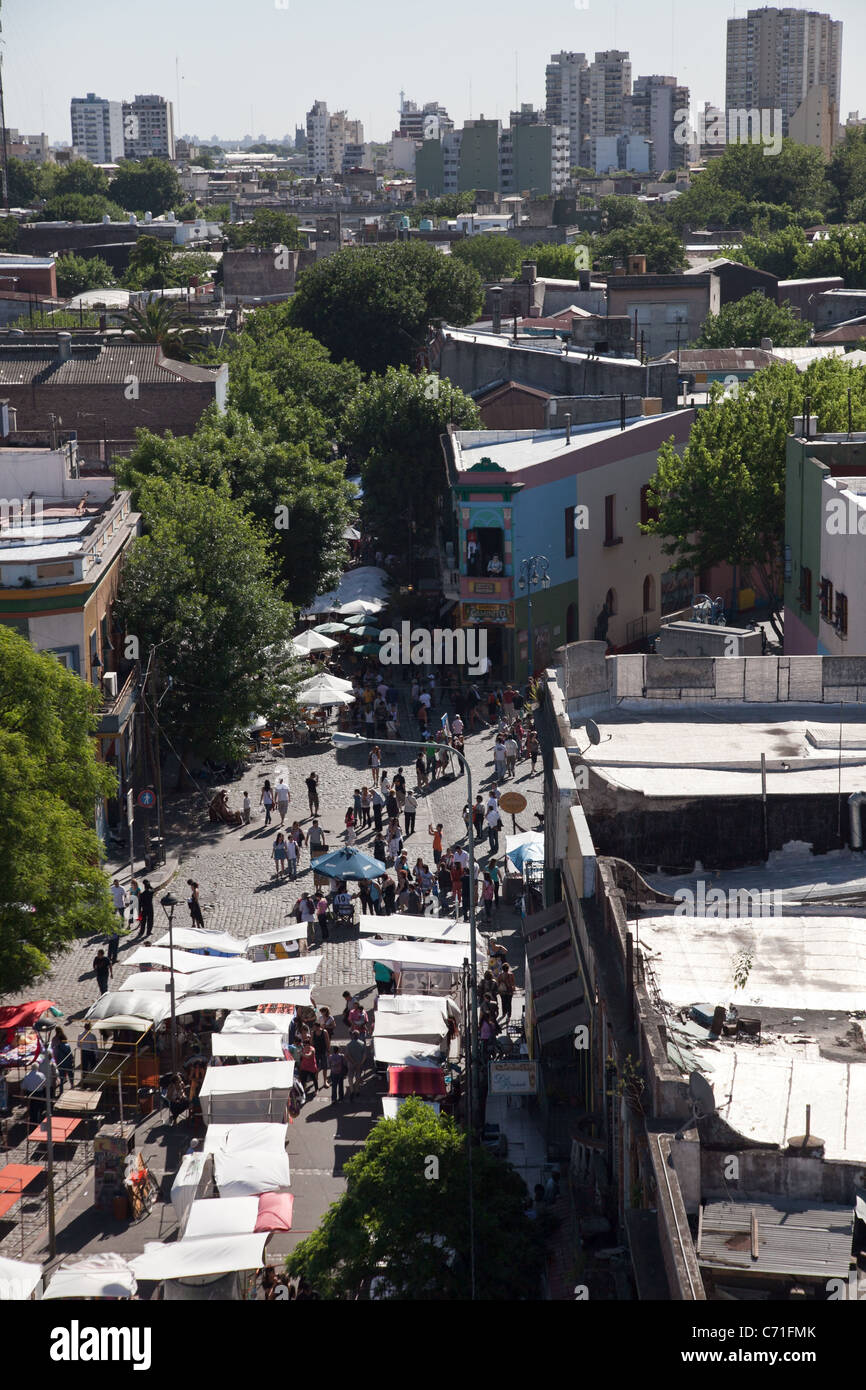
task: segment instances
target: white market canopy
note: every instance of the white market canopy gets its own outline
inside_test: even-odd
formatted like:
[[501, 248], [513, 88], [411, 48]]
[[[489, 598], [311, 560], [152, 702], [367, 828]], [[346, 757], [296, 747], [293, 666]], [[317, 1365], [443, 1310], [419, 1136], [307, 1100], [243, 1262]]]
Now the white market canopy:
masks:
[[3, 1291], [3, 1301], [20, 1301], [27, 1300], [39, 1284], [42, 1277], [42, 1265], [0, 1257], [0, 1287]]
[[321, 673], [302, 682], [298, 688], [298, 698], [312, 691], [337, 692], [353, 693], [353, 684], [350, 680], [327, 673]]
[[211, 1049], [213, 1057], [243, 1057], [278, 1060], [285, 1060], [281, 1038], [278, 1033], [259, 1030], [245, 1033], [235, 1032], [214, 1034], [211, 1039]]
[[376, 1002], [377, 1018], [385, 1014], [394, 1015], [414, 1014], [433, 1008], [439, 1009], [444, 1020], [450, 1014], [459, 1021], [461, 1017], [460, 1006], [449, 996], [437, 996], [422, 994], [381, 995]]
[[146, 1242], [143, 1253], [129, 1262], [138, 1280], [157, 1281], [223, 1274], [244, 1270], [260, 1269], [265, 1264], [265, 1247], [270, 1233], [259, 1233], [188, 1239], [168, 1243]]
[[292, 1061], [283, 1060], [224, 1066], [210, 1065], [207, 1069], [199, 1094], [203, 1117], [207, 1125], [213, 1122], [240, 1123], [246, 1120], [252, 1121], [283, 1120], [294, 1077], [294, 1065]]
[[244, 943], [246, 952], [260, 945], [297, 941], [307, 939], [307, 925], [298, 925], [294, 923], [283, 927], [272, 929], [264, 932], [249, 936]]
[[56, 1270], [43, 1294], [43, 1299], [132, 1298], [137, 1291], [137, 1281], [130, 1262], [119, 1254], [106, 1252], [97, 1254], [73, 1257], [66, 1261]]
[[225, 989], [236, 989], [253, 984], [290, 977], [315, 975], [321, 964], [323, 955], [308, 955], [281, 960], [256, 962], [242, 959], [196, 972], [182, 980], [184, 990], [215, 991]]
[[[198, 953], [208, 953], [230, 955], [242, 955], [244, 950], [243, 942], [227, 933], [219, 933], [208, 930], [175, 926], [172, 932], [175, 951], [178, 947]], [[169, 933], [156, 940], [153, 945], [160, 947], [169, 945]]]
[[[204, 962], [208, 959], [213, 959], [215, 966], [219, 958], [208, 958], [196, 953], [175, 947], [171, 954], [167, 947], [142, 946], [123, 959], [122, 964], [131, 967], [153, 966], [168, 971], [170, 967], [170, 960], [173, 956], [173, 965], [175, 972], [184, 974], [201, 971], [207, 967]], [[238, 941], [239, 953], [243, 952], [243, 944]]]
[[[225, 990], [185, 996], [176, 1003], [176, 1014], [180, 1016], [201, 1011], [257, 1009], [261, 1007], [311, 1007], [312, 1000], [309, 987], [277, 990]], [[289, 1017], [285, 1015], [285, 1031], [288, 1031]], [[167, 999], [165, 1017], [170, 1012], [169, 1003]]]
[[441, 969], [459, 970], [468, 952], [468, 948], [461, 945], [391, 941], [375, 938], [358, 941], [358, 958], [363, 961], [378, 961], [389, 964], [426, 966]]
[[438, 1067], [442, 1065], [443, 1048], [426, 1043], [419, 1039], [395, 1038], [382, 1038], [374, 1036], [374, 1055], [376, 1061], [389, 1065], [422, 1066], [433, 1066]]
[[348, 691], [334, 688], [323, 689], [319, 688], [298, 692], [298, 703], [302, 706], [308, 708], [320, 708], [335, 705], [348, 705], [354, 703], [356, 697]]
[[144, 1030], [151, 1024], [159, 1024], [170, 1014], [170, 1001], [168, 995], [155, 991], [115, 991], [101, 996], [86, 1014], [87, 1019], [104, 1020], [125, 1017], [142, 1024]]
[[206, 1155], [202, 1150], [185, 1155], [179, 1167], [171, 1188], [170, 1197], [172, 1207], [177, 1221], [181, 1225], [195, 1198], [203, 1177], [206, 1163]]
[[223, 1021], [220, 1036], [225, 1036], [232, 1033], [262, 1032], [285, 1036], [288, 1031], [290, 1016], [283, 1014], [264, 1014], [244, 1012], [240, 1010], [230, 1012]]
[[427, 1009], [400, 1014], [392, 1013], [377, 1014], [375, 1029], [375, 1037], [377, 1041], [381, 1038], [415, 1039], [432, 1045], [443, 1044], [447, 1031], [442, 1010], [434, 1006]]
[[[397, 1118], [398, 1111], [410, 1097], [398, 1096], [381, 1096], [384, 1117], [391, 1119]], [[422, 1100], [422, 1104], [429, 1108], [438, 1116], [440, 1112], [440, 1105], [439, 1101]], [[421, 1099], [415, 1096], [410, 1099]]]
[[[119, 993], [130, 992], [164, 993], [169, 989], [170, 979], [170, 972], [156, 970], [134, 973], [121, 982], [117, 984], [116, 989]], [[175, 976], [176, 992], [178, 996], [182, 991], [182, 983], [184, 976]]]
[[221, 1235], [250, 1234], [254, 1232], [258, 1218], [258, 1197], [254, 1196], [193, 1200], [182, 1239], [199, 1238]]
[[328, 650], [338, 646], [337, 642], [323, 634], [315, 632], [311, 629], [295, 638], [289, 644], [294, 654], [302, 656], [315, 652]]
[[388, 579], [386, 571], [380, 567], [372, 566], [361, 566], [345, 572], [338, 588], [316, 597], [303, 614], [304, 617], [339, 611], [345, 605], [350, 605], [355, 600], [361, 599], [378, 603], [379, 607], [386, 606]]
[[[459, 943], [469, 945], [471, 938], [470, 924], [446, 918], [440, 919], [424, 916], [396, 913], [388, 917], [365, 914], [360, 915], [360, 932], [382, 938], [396, 936], [453, 944]], [[476, 941], [485, 954], [486, 948], [476, 932]]]
[[290, 1185], [290, 1167], [286, 1147], [288, 1126], [284, 1123], [253, 1122], [234, 1124], [210, 1124], [207, 1129], [204, 1144], [204, 1155], [213, 1154], [214, 1178], [221, 1196], [228, 1198], [258, 1195], [265, 1192], [287, 1190]]

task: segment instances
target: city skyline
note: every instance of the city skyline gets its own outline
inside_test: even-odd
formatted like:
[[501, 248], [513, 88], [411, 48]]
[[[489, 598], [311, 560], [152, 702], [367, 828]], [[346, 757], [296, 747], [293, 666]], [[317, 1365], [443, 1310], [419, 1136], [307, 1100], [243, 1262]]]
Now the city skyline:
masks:
[[[165, 0], [154, 0], [148, 11], [149, 29], [144, 33], [137, 14], [114, 7], [104, 35], [83, 21], [106, 13], [101, 5], [85, 0], [73, 12], [56, 0], [44, 0], [37, 9], [18, 0], [8, 0], [2, 12], [6, 117], [9, 125], [28, 132], [46, 131], [52, 143], [69, 142], [69, 101], [91, 90], [109, 100], [122, 100], [134, 91], [157, 92], [174, 103], [175, 132], [238, 140], [263, 133], [276, 140], [300, 125], [316, 99], [363, 123], [367, 140], [386, 141], [397, 127], [400, 89], [415, 102], [441, 101], [458, 126], [481, 115], [507, 123], [509, 112], [526, 101], [544, 109], [546, 67], [553, 51], [584, 51], [591, 61], [596, 51], [620, 48], [630, 53], [633, 75], [671, 75], [690, 89], [693, 107], [724, 102], [727, 19], [747, 13], [743, 4], [722, 10], [710, 0], [663, 0], [660, 12], [627, 0], [603, 8], [593, 1], [539, 0], [527, 29], [525, 9], [512, 0], [467, 11], [452, 0], [442, 0], [423, 25], [405, 29], [405, 8], [392, 0], [377, 0], [362, 11], [344, 5], [339, 21], [328, 29], [323, 50], [315, 16], [291, 0], [256, 0], [242, 11], [237, 0], [190, 0], [180, 11]], [[815, 7], [844, 25], [840, 119], [866, 103], [858, 91], [855, 55], [866, 40], [866, 9], [856, 0]], [[375, 51], [377, 77], [371, 92], [368, 67], [357, 55]], [[55, 43], [45, 46], [46, 31], [54, 34]], [[118, 67], [118, 44], [126, 56]]]

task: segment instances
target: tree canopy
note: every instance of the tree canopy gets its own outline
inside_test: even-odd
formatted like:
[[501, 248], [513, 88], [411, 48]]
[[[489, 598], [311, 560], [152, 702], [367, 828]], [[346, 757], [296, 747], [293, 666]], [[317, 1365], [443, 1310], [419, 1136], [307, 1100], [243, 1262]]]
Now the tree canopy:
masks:
[[451, 1117], [438, 1116], [414, 1098], [402, 1105], [396, 1118], [378, 1121], [362, 1150], [345, 1163], [347, 1191], [326, 1213], [319, 1227], [296, 1246], [286, 1261], [290, 1275], [304, 1275], [321, 1298], [333, 1300], [355, 1299], [377, 1280], [376, 1297], [391, 1301], [467, 1300], [471, 1297], [468, 1193], [474, 1195], [475, 1299], [505, 1301], [539, 1299], [544, 1246], [541, 1230], [525, 1215], [527, 1187], [514, 1169], [483, 1148], [473, 1148], [470, 1172], [466, 1141]]
[[348, 404], [342, 427], [347, 456], [359, 464], [364, 492], [363, 509], [366, 524], [374, 534], [386, 539], [396, 554], [408, 554], [413, 545], [413, 527], [423, 520], [425, 539], [431, 530], [437, 503], [445, 488], [445, 468], [440, 439], [452, 422], [456, 428], [482, 428], [477, 405], [446, 379], [427, 372], [417, 376], [404, 367], [388, 369], [384, 376], [374, 376], [362, 385]]
[[290, 665], [268, 653], [270, 648], [289, 639], [293, 623], [292, 608], [282, 601], [273, 582], [275, 534], [256, 523], [230, 495], [227, 481], [211, 487], [178, 475], [144, 479], [137, 493], [146, 531], [132, 544], [125, 561], [118, 602], [126, 633], [137, 635], [143, 651], [159, 643], [161, 673], [173, 681], [161, 704], [161, 723], [182, 757], [191, 749], [201, 755], [235, 758], [245, 747], [244, 725], [253, 714], [284, 715], [292, 708]]
[[95, 799], [118, 794], [114, 771], [96, 761], [94, 735], [99, 694], [50, 655], [36, 653], [27, 640], [5, 624], [0, 624], [0, 994], [27, 988], [77, 936], [105, 931], [113, 917], [105, 880], [98, 863], [99, 846], [94, 824]]
[[300, 244], [298, 229], [299, 224], [296, 216], [265, 208], [255, 209], [252, 220], [235, 223], [226, 222], [222, 229], [230, 248], [239, 249], [249, 246], [266, 248], [281, 245], [290, 250], [297, 249]]
[[707, 315], [694, 346], [708, 348], [759, 347], [763, 338], [770, 338], [776, 347], [806, 345], [811, 338], [811, 325], [794, 314], [787, 300], [780, 306], [760, 291], [755, 291], [734, 302], [724, 305], [717, 314]]
[[184, 196], [177, 173], [169, 161], [155, 157], [149, 157], [139, 161], [124, 160], [119, 162], [118, 171], [109, 186], [109, 196], [131, 211], [141, 215], [149, 211], [156, 218], [184, 201]]
[[55, 264], [58, 294], [62, 298], [70, 298], [87, 290], [107, 288], [114, 286], [116, 282], [111, 266], [99, 256], [87, 258], [71, 254], [57, 256]]
[[338, 360], [352, 359], [365, 371], [384, 371], [386, 367], [412, 361], [425, 343], [430, 322], [436, 318], [458, 325], [473, 321], [480, 312], [483, 300], [478, 272], [453, 257], [445, 257], [430, 244], [394, 243], [381, 246], [343, 249], [305, 270], [298, 278], [296, 294], [290, 302], [290, 322], [313, 333]]
[[452, 256], [475, 269], [483, 281], [487, 282], [511, 278], [519, 274], [524, 250], [518, 242], [506, 234], [490, 233], [476, 236], [468, 236], [461, 241], [455, 242], [452, 247]]

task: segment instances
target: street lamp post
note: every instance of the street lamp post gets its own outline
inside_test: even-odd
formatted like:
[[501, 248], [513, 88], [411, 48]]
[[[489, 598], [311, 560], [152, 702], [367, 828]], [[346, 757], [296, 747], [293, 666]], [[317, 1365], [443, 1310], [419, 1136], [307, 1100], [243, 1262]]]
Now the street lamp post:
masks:
[[549, 561], [546, 556], [531, 555], [521, 562], [518, 586], [521, 590], [527, 592], [528, 606], [528, 680], [531, 681], [534, 670], [534, 661], [532, 625], [532, 594], [533, 586], [540, 586], [545, 590], [550, 588]]
[[50, 1044], [50, 1034], [54, 1025], [36, 1022], [35, 1029], [42, 1038], [44, 1046], [44, 1055], [42, 1059], [42, 1070], [45, 1081], [45, 1091], [46, 1113], [45, 1122], [47, 1139], [48, 1227], [49, 1255], [52, 1260], [56, 1254], [55, 1190], [52, 1120], [52, 1089], [53, 1085], [52, 1066], [52, 1056]]
[[174, 968], [173, 961], [173, 912], [179, 901], [172, 893], [168, 893], [161, 898], [161, 905], [168, 919], [169, 929], [170, 979], [169, 983], [170, 1001], [170, 1036], [172, 1073], [176, 1075], [178, 1068], [177, 1045], [177, 1029]]
[[[476, 938], [475, 891], [475, 849], [473, 820], [470, 814], [468, 825], [468, 851], [470, 863], [470, 890], [469, 895], [471, 988], [473, 993], [477, 985], [478, 973]], [[478, 1024], [476, 1000], [472, 997], [470, 1007], [470, 1055], [472, 1111], [470, 1122], [475, 1123], [480, 1089], [480, 1069]], [[388, 740], [371, 738], [360, 734], [335, 732], [332, 739], [336, 747], [349, 747], [371, 744], [378, 746], [411, 747], [426, 749], [428, 744], [421, 740]], [[450, 752], [460, 760], [467, 778], [467, 798], [469, 805], [473, 805], [471, 770], [464, 753], [452, 748]]]

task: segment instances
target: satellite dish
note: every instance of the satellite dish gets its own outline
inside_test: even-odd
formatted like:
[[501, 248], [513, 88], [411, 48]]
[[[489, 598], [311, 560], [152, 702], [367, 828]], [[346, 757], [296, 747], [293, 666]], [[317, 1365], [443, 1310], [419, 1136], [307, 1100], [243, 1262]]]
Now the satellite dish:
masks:
[[599, 744], [601, 740], [601, 734], [596, 722], [590, 719], [586, 721], [585, 730], [591, 745], [595, 746]]
[[690, 1096], [694, 1104], [695, 1119], [714, 1114], [716, 1109], [716, 1103], [713, 1089], [707, 1078], [697, 1071], [690, 1072], [688, 1088]]

